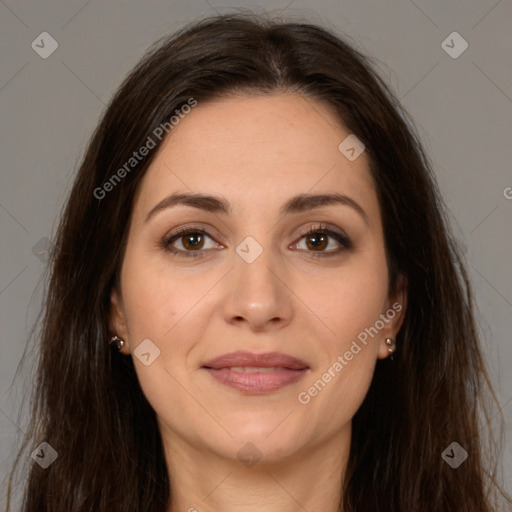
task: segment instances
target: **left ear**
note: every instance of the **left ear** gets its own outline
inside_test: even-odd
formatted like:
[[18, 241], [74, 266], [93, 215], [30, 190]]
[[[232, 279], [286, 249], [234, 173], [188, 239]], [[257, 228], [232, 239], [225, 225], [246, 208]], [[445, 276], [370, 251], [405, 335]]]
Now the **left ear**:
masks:
[[388, 298], [386, 311], [382, 313], [381, 318], [383, 318], [384, 326], [380, 334], [378, 356], [379, 359], [384, 359], [393, 354], [390, 353], [386, 344], [386, 338], [391, 338], [395, 340], [400, 329], [404, 321], [407, 303], [407, 278], [401, 273], [397, 278], [395, 292]]

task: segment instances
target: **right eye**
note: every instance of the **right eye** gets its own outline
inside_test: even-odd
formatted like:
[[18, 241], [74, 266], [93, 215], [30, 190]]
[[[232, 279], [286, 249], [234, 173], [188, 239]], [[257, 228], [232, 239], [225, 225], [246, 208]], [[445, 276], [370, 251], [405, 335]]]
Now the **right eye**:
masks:
[[[166, 236], [162, 241], [164, 248], [177, 256], [190, 257], [204, 256], [202, 251], [214, 249], [215, 245], [219, 246], [208, 233], [204, 229], [198, 228], [181, 228], [181, 229]], [[207, 238], [213, 241], [213, 247], [204, 247], [206, 239]], [[175, 243], [182, 246], [180, 247], [176, 247]]]

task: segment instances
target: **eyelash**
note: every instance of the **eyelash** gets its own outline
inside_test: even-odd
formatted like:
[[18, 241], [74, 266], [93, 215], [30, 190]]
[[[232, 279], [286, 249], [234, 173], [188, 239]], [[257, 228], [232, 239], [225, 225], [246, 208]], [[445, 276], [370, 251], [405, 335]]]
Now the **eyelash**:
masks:
[[[327, 258], [337, 256], [342, 252], [351, 249], [353, 245], [350, 239], [344, 234], [333, 230], [324, 225], [310, 228], [300, 233], [300, 240], [308, 236], [321, 233], [335, 239], [341, 246], [339, 249], [327, 251], [308, 251], [311, 257]], [[184, 251], [180, 249], [176, 249], [171, 246], [173, 242], [189, 234], [199, 234], [214, 239], [207, 231], [201, 228], [189, 227], [184, 227], [167, 236], [162, 240], [161, 244], [163, 249], [177, 256], [189, 258], [190, 257], [203, 257], [205, 250], [189, 251]]]

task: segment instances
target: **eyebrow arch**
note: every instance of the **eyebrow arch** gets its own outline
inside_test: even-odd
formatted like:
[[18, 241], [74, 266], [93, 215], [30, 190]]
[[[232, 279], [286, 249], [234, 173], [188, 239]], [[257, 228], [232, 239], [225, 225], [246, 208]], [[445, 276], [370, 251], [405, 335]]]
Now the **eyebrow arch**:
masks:
[[[146, 217], [145, 222], [147, 222], [160, 211], [180, 205], [190, 206], [208, 212], [218, 214], [232, 215], [232, 210], [229, 202], [225, 199], [219, 196], [195, 193], [175, 193], [165, 198], [152, 208]], [[326, 206], [338, 204], [348, 206], [353, 209], [361, 215], [366, 223], [369, 223], [367, 214], [361, 206], [354, 200], [348, 196], [336, 193], [329, 194], [300, 194], [289, 199], [280, 209], [281, 216], [290, 214], [303, 212]]]

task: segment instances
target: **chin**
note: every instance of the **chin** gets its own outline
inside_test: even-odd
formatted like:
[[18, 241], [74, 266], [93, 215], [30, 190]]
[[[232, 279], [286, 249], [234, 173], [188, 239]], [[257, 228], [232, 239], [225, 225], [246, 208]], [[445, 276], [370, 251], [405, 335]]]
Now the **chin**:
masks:
[[284, 424], [278, 426], [280, 420], [271, 424], [269, 422], [251, 423], [247, 423], [237, 426], [235, 438], [232, 443], [237, 446], [237, 456], [239, 450], [245, 447], [250, 453], [250, 447], [247, 445], [254, 445], [255, 449], [259, 450], [263, 459], [268, 462], [275, 462], [287, 457], [292, 456], [297, 450], [301, 442], [300, 435], [301, 429], [297, 429], [291, 424], [285, 427]]

